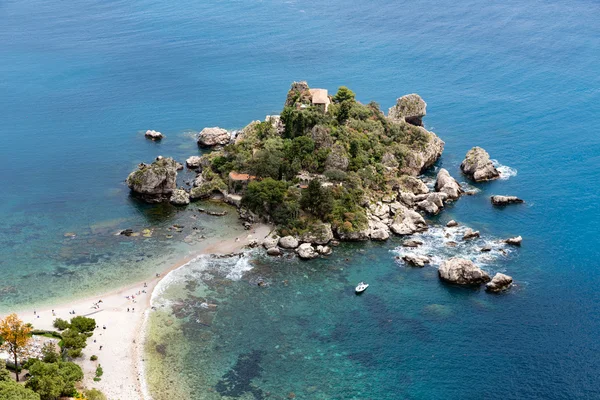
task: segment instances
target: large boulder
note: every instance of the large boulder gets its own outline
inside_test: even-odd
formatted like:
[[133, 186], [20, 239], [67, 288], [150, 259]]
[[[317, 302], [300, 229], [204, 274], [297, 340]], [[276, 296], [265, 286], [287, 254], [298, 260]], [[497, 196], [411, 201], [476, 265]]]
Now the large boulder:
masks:
[[391, 231], [398, 235], [409, 235], [418, 232], [426, 231], [428, 228], [426, 223], [421, 215], [415, 211], [403, 206], [396, 209], [396, 213], [390, 227]]
[[468, 151], [465, 158], [461, 164], [461, 170], [472, 179], [478, 182], [492, 180], [499, 178], [500, 174], [491, 161], [488, 153], [482, 148], [478, 147], [474, 147]]
[[201, 166], [202, 158], [198, 156], [191, 156], [186, 160], [186, 164], [188, 168], [192, 169], [196, 169], [200, 167]]
[[269, 249], [277, 246], [278, 243], [280, 238], [278, 235], [272, 235], [265, 238], [262, 243], [263, 247], [268, 250]]
[[163, 139], [164, 137], [164, 135], [160, 132], [153, 130], [147, 130], [145, 133], [145, 137], [151, 140], [155, 141], [159, 141]]
[[320, 245], [324, 245], [330, 242], [334, 238], [332, 229], [331, 224], [327, 223], [315, 223], [310, 226], [308, 230], [299, 236], [299, 241], [309, 243]]
[[454, 178], [450, 176], [449, 172], [445, 169], [441, 168], [438, 172], [435, 185], [435, 191], [446, 193], [448, 195], [448, 199], [454, 200], [459, 198], [463, 191], [460, 185]]
[[442, 154], [444, 148], [445, 142], [432, 132], [428, 131], [424, 128], [410, 125], [410, 129], [416, 132], [411, 133], [414, 136], [421, 136], [425, 142], [417, 148], [413, 147], [404, 157], [402, 165], [399, 169], [399, 173], [415, 176], [420, 174], [435, 164]]
[[372, 240], [383, 241], [389, 239], [390, 233], [388, 226], [381, 222], [369, 221], [370, 229], [370, 233], [369, 235]]
[[468, 228], [465, 232], [462, 239], [465, 240], [467, 240], [472, 239], [480, 237], [480, 233], [481, 232], [477, 231], [472, 230], [474, 229]]
[[298, 247], [299, 243], [298, 239], [292, 236], [284, 236], [279, 239], [279, 246], [285, 249], [294, 249]]
[[427, 256], [415, 254], [407, 254], [402, 257], [402, 258], [406, 263], [412, 266], [419, 267], [424, 267], [425, 265], [430, 263], [430, 259]]
[[[443, 192], [434, 192], [426, 195], [420, 195], [415, 198], [416, 202], [417, 200], [416, 206], [420, 209], [430, 214], [437, 214], [444, 206], [444, 201], [448, 199], [448, 195]], [[422, 196], [426, 197], [422, 200], [420, 200]]]
[[377, 202], [375, 203], [370, 203], [369, 206], [369, 210], [371, 214], [381, 219], [382, 218], [386, 218], [389, 216], [390, 210], [390, 206], [387, 204], [381, 202]]
[[280, 256], [282, 252], [281, 251], [278, 247], [270, 247], [272, 248], [268, 248], [267, 251], [266, 251], [269, 256]]
[[516, 246], [521, 246], [522, 241], [522, 237], [520, 236], [515, 237], [509, 238], [505, 240], [505, 243]]
[[218, 145], [225, 145], [229, 143], [231, 138], [230, 134], [227, 130], [217, 127], [213, 127], [209, 128], [204, 128], [200, 133], [198, 137], [198, 145], [202, 147], [210, 147]]
[[491, 196], [491, 200], [492, 204], [498, 206], [502, 206], [510, 204], [514, 204], [523, 203], [525, 201], [515, 196], [511, 196], [493, 195], [495, 196]]
[[296, 252], [301, 259], [312, 259], [317, 258], [319, 254], [315, 249], [310, 243], [302, 243], [296, 250]]
[[497, 293], [505, 290], [509, 288], [512, 284], [513, 280], [510, 276], [500, 273], [496, 273], [492, 280], [486, 284], [486, 290], [493, 293]]
[[169, 200], [171, 204], [180, 206], [187, 205], [190, 203], [190, 195], [183, 189], [179, 188], [174, 190]]
[[426, 114], [426, 107], [427, 105], [423, 99], [417, 94], [408, 94], [397, 99], [396, 105], [390, 108], [388, 112], [388, 117], [395, 121], [404, 121], [417, 126], [423, 126], [422, 119]]
[[417, 178], [413, 176], [408, 175], [400, 176], [399, 183], [400, 189], [400, 193], [404, 192], [408, 192], [417, 195], [421, 194], [425, 194], [429, 192], [429, 188], [425, 184], [424, 182]]
[[171, 158], [158, 157], [152, 164], [140, 164], [137, 170], [132, 172], [127, 178], [126, 182], [128, 186], [133, 193], [149, 203], [155, 203], [165, 201], [169, 199], [172, 193], [176, 189], [177, 167], [177, 163]]
[[440, 279], [452, 283], [462, 285], [478, 285], [489, 282], [490, 278], [488, 274], [475, 265], [472, 261], [460, 258], [451, 258], [451, 259], [444, 261], [441, 265], [438, 271]]

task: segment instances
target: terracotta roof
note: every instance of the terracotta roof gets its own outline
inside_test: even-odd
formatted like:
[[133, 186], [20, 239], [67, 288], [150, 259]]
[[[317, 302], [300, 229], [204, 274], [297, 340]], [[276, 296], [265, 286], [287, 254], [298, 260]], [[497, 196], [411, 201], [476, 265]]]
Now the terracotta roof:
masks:
[[310, 92], [312, 96], [312, 103], [315, 104], [329, 104], [330, 102], [327, 89], [310, 89]]
[[246, 181], [255, 179], [257, 177], [253, 176], [249, 175], [250, 174], [239, 173], [235, 171], [231, 171], [229, 174], [229, 178], [232, 180], [237, 181]]

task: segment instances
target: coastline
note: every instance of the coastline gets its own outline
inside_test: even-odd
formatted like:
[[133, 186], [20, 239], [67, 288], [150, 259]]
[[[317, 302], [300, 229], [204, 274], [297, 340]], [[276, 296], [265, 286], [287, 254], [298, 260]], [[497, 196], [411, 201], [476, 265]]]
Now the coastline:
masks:
[[[114, 289], [98, 296], [76, 299], [52, 308], [19, 313], [23, 321], [32, 323], [36, 329], [55, 330], [52, 325], [55, 318], [70, 319], [73, 315], [68, 313], [73, 310], [79, 315], [94, 317], [98, 326], [83, 352], [82, 358], [76, 360], [83, 370], [85, 375], [82, 384], [88, 388], [96, 388], [102, 391], [109, 400], [118, 399], [151, 399], [144, 377], [144, 349], [146, 324], [155, 288], [171, 272], [187, 264], [199, 256], [207, 254], [226, 254], [239, 251], [254, 239], [259, 241], [267, 237], [272, 230], [271, 226], [264, 224], [256, 224], [251, 231], [243, 231], [235, 236], [226, 238], [211, 244], [194, 254], [189, 255], [162, 271], [160, 275], [145, 281]], [[96, 367], [99, 363], [105, 372], [99, 382], [93, 382]], [[92, 305], [102, 299], [99, 309], [93, 309]], [[92, 355], [98, 355], [98, 361], [89, 360]], [[135, 295], [135, 300], [125, 297]]]

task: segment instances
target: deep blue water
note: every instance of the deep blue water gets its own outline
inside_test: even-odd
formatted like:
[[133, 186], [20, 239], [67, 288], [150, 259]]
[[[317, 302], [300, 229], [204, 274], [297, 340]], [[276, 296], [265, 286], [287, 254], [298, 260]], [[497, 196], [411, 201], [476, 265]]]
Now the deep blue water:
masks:
[[[128, 198], [123, 179], [136, 164], [162, 154], [184, 158], [198, 152], [189, 133], [211, 125], [234, 129], [280, 110], [291, 80], [307, 79], [310, 85], [334, 90], [342, 84], [351, 87], [362, 101], [377, 100], [385, 110], [402, 94], [417, 92], [429, 103], [425, 124], [447, 142], [440, 165], [459, 177], [458, 166], [470, 146], [481, 145], [499, 162], [519, 171], [508, 180], [479, 185], [480, 194], [463, 198], [445, 212], [441, 219], [454, 218], [492, 237], [523, 235], [523, 248], [491, 263], [489, 269], [505, 271], [514, 277], [518, 287], [508, 295], [494, 296], [439, 285], [433, 269], [407, 270], [394, 262], [393, 244], [363, 246], [368, 258], [352, 257], [340, 279], [351, 285], [366, 275], [383, 286], [389, 277], [402, 276], [402, 289], [372, 287], [363, 304], [353, 304], [361, 318], [380, 318], [382, 308], [396, 319], [404, 311], [415, 328], [382, 328], [367, 349], [384, 353], [381, 363], [356, 359], [344, 372], [356, 370], [378, 383], [360, 395], [352, 384], [364, 384], [367, 378], [339, 381], [339, 391], [327, 389], [328, 398], [521, 398], [556, 399], [600, 397], [600, 344], [598, 237], [600, 219], [597, 183], [600, 178], [600, 66], [600, 4], [596, 1], [442, 1], [398, 2], [368, 1], [247, 1], [181, 2], [134, 1], [45, 2], [24, 0], [0, 2], [0, 272], [0, 306], [24, 305], [95, 288], [94, 283], [136, 279], [159, 266], [148, 262], [143, 268], [119, 267], [132, 245], [90, 227], [101, 222], [111, 229], [171, 224], [172, 214], [158, 216]], [[492, 194], [517, 194], [528, 204], [501, 210], [492, 208], [487, 197]], [[451, 316], [430, 322], [425, 306], [438, 303], [452, 308]], [[355, 348], [367, 340], [358, 331], [352, 343], [343, 333], [332, 337], [341, 347]], [[168, 138], [159, 144], [146, 142], [140, 132], [148, 129], [161, 130]], [[150, 242], [146, 255], [159, 254], [166, 245]], [[78, 247], [65, 241], [64, 232], [78, 232]], [[327, 314], [341, 319], [343, 300], [339, 309], [328, 303]], [[231, 345], [223, 359], [235, 362], [237, 348]], [[306, 346], [318, 343], [318, 335], [305, 339]], [[313, 270], [315, 283], [327, 276]], [[300, 370], [288, 374], [303, 383]], [[305, 312], [319, 306], [299, 303]], [[323, 294], [314, 301], [327, 302], [329, 297]], [[361, 246], [339, 251], [358, 252]], [[281, 302], [289, 296], [273, 294]]]

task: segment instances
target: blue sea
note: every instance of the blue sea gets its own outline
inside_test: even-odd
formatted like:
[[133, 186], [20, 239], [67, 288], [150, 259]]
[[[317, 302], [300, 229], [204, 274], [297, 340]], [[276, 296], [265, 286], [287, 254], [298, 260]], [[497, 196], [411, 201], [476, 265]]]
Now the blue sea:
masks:
[[[336, 248], [331, 258], [308, 262], [269, 259], [252, 252], [237, 260], [200, 258], [174, 273], [154, 298], [160, 309], [151, 316], [147, 349], [149, 390], [155, 399], [187, 398], [196, 399], [595, 399], [600, 398], [600, 249], [600, 208], [598, 184], [600, 180], [600, 3], [593, 0], [416, 1], [393, 2], [377, 0], [115, 1], [55, 2], [2, 0], [0, 10], [0, 311], [21, 309], [101, 292], [109, 287], [140, 280], [199, 249], [205, 243], [189, 230], [195, 225], [210, 240], [223, 233], [224, 224], [194, 211], [140, 204], [130, 197], [123, 180], [136, 165], [163, 154], [182, 160], [199, 152], [192, 136], [207, 125], [234, 129], [281, 110], [290, 82], [300, 79], [333, 92], [343, 84], [353, 89], [361, 102], [376, 101], [386, 110], [403, 94], [419, 93], [428, 104], [425, 125], [447, 143], [439, 165], [463, 182], [458, 166], [471, 146], [483, 146], [511, 177], [475, 186], [480, 192], [462, 198], [430, 221], [432, 228], [424, 238], [426, 251], [440, 258], [457, 254], [475, 259], [489, 272], [505, 272], [516, 280], [511, 292], [498, 295], [440, 284], [434, 265], [420, 269], [410, 269], [395, 258], [402, 254], [399, 238], [386, 243], [347, 244]], [[481, 244], [521, 234], [523, 247], [483, 257], [472, 245], [448, 250], [442, 225], [451, 218], [482, 233]], [[518, 195], [527, 203], [498, 210], [490, 205], [491, 194]], [[167, 135], [161, 143], [148, 142], [142, 135], [149, 128]], [[362, 297], [353, 295], [353, 287], [363, 279], [372, 285]], [[135, 237], [115, 236], [126, 227], [145, 234]], [[257, 279], [270, 283], [258, 288]]]

